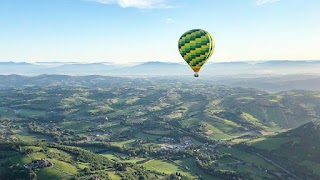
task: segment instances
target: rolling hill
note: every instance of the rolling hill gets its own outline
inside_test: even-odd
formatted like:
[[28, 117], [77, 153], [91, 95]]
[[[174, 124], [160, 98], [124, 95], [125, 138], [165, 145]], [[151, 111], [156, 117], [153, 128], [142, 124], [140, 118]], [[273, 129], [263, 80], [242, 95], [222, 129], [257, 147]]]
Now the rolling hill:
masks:
[[278, 163], [278, 164], [294, 173], [303, 179], [320, 179], [320, 162], [317, 157], [320, 157], [320, 121], [313, 121], [315, 122], [310, 122], [300, 126], [300, 127], [288, 131], [271, 137], [265, 138], [259, 138], [249, 142], [250, 147], [251, 146], [255, 148], [251, 151], [258, 153], [274, 162]]

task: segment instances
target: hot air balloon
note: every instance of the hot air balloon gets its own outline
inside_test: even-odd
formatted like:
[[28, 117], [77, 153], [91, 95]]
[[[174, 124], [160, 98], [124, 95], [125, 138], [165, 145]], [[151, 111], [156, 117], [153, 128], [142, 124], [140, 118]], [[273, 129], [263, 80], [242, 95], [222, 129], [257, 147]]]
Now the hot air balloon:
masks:
[[210, 57], [214, 51], [215, 45], [214, 41], [212, 37], [207, 31], [199, 29], [195, 29], [186, 32], [180, 37], [178, 45], [179, 45], [179, 50], [181, 55], [188, 64], [192, 69], [195, 72], [194, 77], [198, 77], [199, 75], [198, 74], [201, 68], [207, 61]]

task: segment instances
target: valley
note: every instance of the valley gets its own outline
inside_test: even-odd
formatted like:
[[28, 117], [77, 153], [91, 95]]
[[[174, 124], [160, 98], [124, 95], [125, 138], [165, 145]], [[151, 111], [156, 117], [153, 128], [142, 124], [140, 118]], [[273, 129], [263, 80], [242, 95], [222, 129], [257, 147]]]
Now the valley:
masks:
[[[271, 92], [250, 88], [219, 85], [209, 81], [200, 81], [194, 82], [165, 78], [119, 78], [103, 76], [80, 76], [46, 75], [32, 77], [12, 76], [1, 76], [0, 87], [2, 87], [0, 94], [0, 176], [8, 178], [18, 176], [27, 179], [86, 179], [94, 178], [105, 179], [276, 179], [318, 179], [320, 163], [316, 160], [319, 155], [320, 144], [319, 139], [320, 91], [298, 90]], [[34, 165], [38, 161], [52, 166]]]

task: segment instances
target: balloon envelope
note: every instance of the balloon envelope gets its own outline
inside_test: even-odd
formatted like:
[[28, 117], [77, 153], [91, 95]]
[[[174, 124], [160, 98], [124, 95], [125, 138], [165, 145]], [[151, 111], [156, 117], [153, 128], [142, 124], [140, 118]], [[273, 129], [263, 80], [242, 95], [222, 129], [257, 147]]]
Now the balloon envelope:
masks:
[[211, 35], [206, 31], [199, 29], [196, 29], [188, 31], [181, 36], [179, 40], [179, 50], [181, 55], [188, 64], [193, 70], [196, 74], [199, 72], [201, 68], [211, 56], [214, 50], [215, 44], [213, 39]]

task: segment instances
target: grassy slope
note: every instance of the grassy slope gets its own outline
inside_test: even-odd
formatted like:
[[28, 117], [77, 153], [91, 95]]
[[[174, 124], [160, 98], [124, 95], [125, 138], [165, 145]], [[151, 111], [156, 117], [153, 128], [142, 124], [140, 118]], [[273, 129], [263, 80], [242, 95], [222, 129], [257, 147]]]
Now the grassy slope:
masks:
[[37, 173], [39, 180], [46, 180], [50, 179], [51, 180], [59, 180], [67, 178], [65, 179], [71, 179], [71, 177], [67, 175], [67, 174], [55, 169], [51, 168], [45, 168], [41, 170]]
[[320, 154], [319, 152], [320, 146], [320, 140], [319, 142], [320, 133], [319, 126], [312, 123], [307, 124], [303, 125], [296, 129], [291, 130], [272, 137], [255, 139], [255, 140], [249, 142], [249, 145], [251, 145], [258, 149], [264, 150], [268, 151], [275, 156], [283, 159], [285, 163], [292, 164], [292, 165], [297, 164], [302, 165], [311, 170], [316, 174], [320, 176], [320, 171], [318, 170], [320, 167], [320, 162], [317, 160]]
[[146, 167], [147, 169], [160, 172], [163, 172], [167, 174], [171, 174], [174, 173], [179, 172], [183, 175], [190, 177], [194, 177], [194, 176], [185, 170], [184, 170], [177, 166], [171, 163], [161, 160], [154, 160], [156, 159], [143, 163], [142, 165]]
[[194, 158], [185, 158], [187, 159], [175, 160], [174, 162], [181, 165], [181, 166], [186, 167], [192, 171], [194, 173], [201, 176], [202, 178], [206, 179], [210, 179], [214, 178], [210, 175], [206, 173], [198, 167], [195, 163], [195, 162]]

